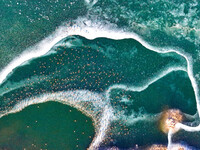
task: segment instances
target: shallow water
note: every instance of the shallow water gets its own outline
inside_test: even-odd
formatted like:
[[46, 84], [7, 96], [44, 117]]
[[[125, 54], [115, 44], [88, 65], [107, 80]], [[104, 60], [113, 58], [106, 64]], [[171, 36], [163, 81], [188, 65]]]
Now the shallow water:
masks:
[[[200, 28], [199, 15], [199, 2], [195, 1], [190, 2], [184, 1], [114, 1], [89, 0], [81, 1], [47, 1], [43, 2], [37, 1], [7, 1], [3, 0], [0, 4], [3, 9], [1, 16], [1, 30], [0, 58], [1, 62], [0, 83], [0, 122], [7, 117], [18, 116], [21, 112], [25, 116], [31, 112], [38, 110], [29, 104], [45, 105], [44, 111], [48, 112], [48, 107], [52, 107], [55, 111], [65, 107], [70, 110], [74, 107], [86, 115], [79, 114], [80, 118], [90, 117], [93, 121], [94, 132], [91, 126], [92, 139], [79, 138], [81, 149], [105, 149], [115, 146], [121, 149], [135, 148], [144, 149], [153, 144], [163, 144], [169, 147], [174, 144], [180, 144], [187, 145], [187, 149], [199, 149], [199, 131], [200, 95], [199, 91], [200, 75], [199, 64], [200, 60], [199, 43]], [[171, 136], [161, 132], [159, 125], [159, 119], [162, 112], [169, 109], [179, 109], [185, 116], [183, 123], [178, 125], [179, 131]], [[57, 147], [49, 145], [48, 149], [74, 149], [74, 145], [66, 145], [60, 144], [61, 130], [56, 140], [46, 134], [42, 137], [58, 142]], [[20, 124], [20, 117], [14, 117], [9, 121], [12, 121], [7, 137], [20, 128], [20, 132], [25, 132]], [[53, 127], [62, 125], [63, 118], [53, 122], [57, 115], [54, 115], [51, 121]], [[66, 136], [72, 135], [70, 128], [62, 127], [63, 133], [66, 129]], [[37, 131], [31, 131], [30, 137], [44, 129], [40, 126]], [[17, 132], [12, 138], [15, 142], [21, 134]], [[30, 141], [22, 137], [24, 145], [30, 145]], [[5, 145], [11, 149], [15, 148], [15, 143]], [[56, 101], [68, 105], [66, 106], [53, 102], [45, 104], [48, 101]], [[47, 116], [43, 116], [42, 122], [46, 123]], [[0, 127], [1, 132], [8, 131], [4, 127]], [[77, 141], [75, 136], [71, 136], [71, 141]], [[82, 130], [82, 126], [77, 126], [77, 130]], [[0, 146], [6, 143], [0, 141]], [[15, 122], [19, 128], [14, 127]], [[191, 140], [194, 136], [196, 140]]]

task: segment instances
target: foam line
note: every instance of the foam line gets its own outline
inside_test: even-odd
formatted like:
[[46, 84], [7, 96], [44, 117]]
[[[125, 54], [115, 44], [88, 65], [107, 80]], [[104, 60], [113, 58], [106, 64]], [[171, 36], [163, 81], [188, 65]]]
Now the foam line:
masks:
[[170, 150], [172, 146], [172, 134], [173, 136], [171, 128], [168, 133], [168, 144], [167, 149], [169, 149]]
[[[112, 27], [102, 27], [101, 24], [95, 24], [94, 22], [87, 20], [80, 19], [76, 22], [81, 25], [79, 26], [75, 25], [71, 27], [61, 26], [50, 36], [46, 38], [34, 46], [28, 49], [19, 56], [9, 63], [0, 73], [0, 84], [4, 83], [3, 82], [7, 77], [13, 70], [15, 68], [27, 61], [33, 58], [39, 57], [46, 54], [56, 43], [65, 37], [69, 36], [70, 35], [78, 35], [83, 36], [89, 39], [95, 39], [93, 38], [103, 37], [117, 40], [122, 39], [126, 39], [128, 38], [136, 40], [142, 44], [145, 47], [150, 50], [154, 51], [158, 53], [165, 53], [174, 52], [180, 55], [186, 59], [187, 63], [187, 72], [192, 84], [194, 90], [197, 106], [198, 114], [200, 114], [200, 104], [199, 91], [197, 83], [194, 77], [193, 70], [192, 58], [189, 54], [185, 53], [181, 49], [177, 50], [176, 50], [172, 48], [165, 48], [155, 47], [149, 44], [145, 41], [138, 35], [134, 33], [126, 32], [122, 30], [115, 30], [110, 28]], [[181, 128], [186, 130], [189, 131], [195, 131], [200, 130], [200, 125], [196, 127], [189, 127], [185, 125], [180, 125]], [[35, 102], [24, 102], [24, 107], [34, 103]], [[139, 87], [138, 90], [144, 89], [146, 87]], [[84, 21], [85, 26], [79, 22]], [[44, 99], [40, 100], [43, 101], [47, 101]], [[153, 81], [149, 83], [150, 85]], [[123, 88], [127, 88], [129, 87], [125, 87]], [[134, 88], [136, 87], [131, 87]]]
[[91, 102], [95, 105], [94, 106], [101, 108], [104, 108], [105, 105], [103, 99], [104, 101], [104, 97], [100, 94], [99, 94], [92, 92], [84, 90], [77, 90], [75, 91], [71, 91], [52, 93], [48, 93], [41, 95], [40, 95], [36, 97], [31, 97], [33, 98], [23, 100], [16, 104], [11, 110], [4, 113], [3, 114], [1, 117], [8, 114], [13, 113], [19, 112], [20, 111], [24, 108], [30, 105], [47, 102], [48, 101], [53, 101], [66, 102], [70, 102], [70, 105], [74, 105], [79, 103], [82, 102]]
[[93, 139], [94, 143], [93, 141], [91, 145], [89, 148], [91, 150], [98, 149], [98, 148], [100, 144], [105, 138], [107, 130], [109, 127], [110, 121], [114, 119], [115, 118], [113, 114], [112, 109], [107, 106], [106, 107], [102, 115], [102, 117], [100, 121], [100, 125], [99, 134]]
[[[93, 150], [99, 147], [100, 143], [105, 139], [106, 131], [108, 130], [111, 119], [112, 120], [115, 118], [113, 114], [113, 112], [110, 106], [104, 99], [103, 95], [96, 93], [84, 90], [77, 90], [75, 91], [60, 92], [54, 93], [49, 93], [23, 100], [16, 105], [9, 111], [4, 112], [0, 114], [0, 118], [4, 116], [9, 114], [18, 112], [30, 105], [42, 103], [50, 101], [56, 101], [61, 103], [66, 104], [77, 109], [81, 111], [88, 116], [93, 119], [95, 126], [95, 133], [96, 133], [95, 137], [90, 145], [89, 150]], [[101, 116], [96, 116], [101, 113]], [[89, 105], [88, 102], [92, 102]]]
[[[65, 37], [69, 36], [70, 35], [78, 35], [83, 36], [89, 39], [94, 39], [99, 37], [103, 37], [117, 40], [120, 39], [125, 39], [129, 38], [137, 40], [139, 42], [145, 47], [150, 50], [160, 53], [165, 53], [174, 52], [182, 56], [186, 59], [188, 67], [187, 70], [190, 80], [191, 80], [197, 102], [198, 111], [200, 114], [199, 97], [198, 92], [198, 88], [197, 84], [193, 75], [192, 68], [191, 58], [187, 55], [180, 52], [179, 51], [167, 48], [162, 48], [154, 47], [150, 45], [136, 34], [134, 33], [125, 32], [122, 30], [117, 30], [109, 29], [108, 27], [102, 28], [99, 29], [98, 26], [94, 27], [89, 26], [85, 25], [79, 26], [75, 25], [71, 27], [60, 26], [51, 36], [50, 36], [43, 40], [35, 46], [30, 48], [23, 53], [6, 66], [0, 73], [0, 84], [5, 80], [9, 73], [11, 73], [13, 69], [24, 63], [24, 62], [37, 57], [41, 56], [45, 54], [59, 41]], [[85, 22], [89, 25], [91, 25], [90, 21]]]
[[39, 57], [46, 54], [53, 46], [67, 35], [65, 31], [63, 30], [66, 28], [58, 28], [53, 34], [48, 37], [44, 39], [40, 42], [34, 46], [31, 47], [24, 51], [20, 56], [16, 58], [7, 65], [0, 73], [0, 84], [5, 80], [9, 73], [10, 73], [17, 67], [23, 64], [27, 61], [31, 59]]
[[124, 89], [128, 91], [135, 91], [140, 92], [148, 88], [150, 84], [151, 85], [152, 84], [163, 77], [170, 73], [174, 71], [180, 71], [178, 70], [185, 71], [186, 71], [184, 67], [180, 67], [176, 66], [178, 67], [170, 67], [159, 74], [158, 75], [147, 82], [146, 81], [145, 85], [141, 86], [129, 86], [121, 84], [117, 84], [110, 86], [106, 92], [106, 98], [109, 99], [110, 99], [110, 94], [108, 93], [110, 93], [112, 89]]
[[90, 9], [99, 1], [97, 0], [85, 0], [86, 6], [87, 4], [88, 9]]
[[188, 126], [181, 123], [177, 123], [176, 126], [177, 128], [182, 129], [186, 131], [191, 132], [200, 131], [200, 125], [199, 125], [195, 127]]
[[85, 0], [85, 1], [88, 5], [90, 2], [90, 0]]

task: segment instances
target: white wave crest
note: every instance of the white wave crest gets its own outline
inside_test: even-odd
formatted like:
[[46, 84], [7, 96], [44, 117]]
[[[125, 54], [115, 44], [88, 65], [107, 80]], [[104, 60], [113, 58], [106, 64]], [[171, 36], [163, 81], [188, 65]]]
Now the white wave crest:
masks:
[[129, 86], [121, 84], [118, 84], [110, 86], [106, 92], [106, 98], [109, 99], [110, 97], [110, 93], [112, 89], [123, 89], [127, 91], [135, 91], [140, 92], [148, 88], [149, 86], [150, 85], [163, 77], [170, 73], [174, 71], [180, 71], [178, 70], [185, 71], [186, 71], [184, 67], [180, 67], [179, 66], [175, 67], [170, 67], [165, 70], [164, 70], [157, 75], [153, 78], [152, 78], [145, 83], [144, 85], [140, 86]]
[[20, 102], [16, 105], [9, 111], [0, 114], [0, 118], [11, 113], [15, 113], [20, 111], [24, 108], [30, 105], [34, 104], [43, 103], [49, 101], [56, 101], [76, 108], [84, 113], [93, 119], [95, 125], [96, 135], [91, 144], [89, 148], [90, 149], [92, 150], [97, 148], [102, 141], [103, 141], [106, 134], [106, 130], [107, 130], [109, 126], [110, 120], [114, 119], [114, 118], [111, 107], [108, 106], [105, 102], [104, 97], [100, 94], [84, 90], [78, 90], [74, 91], [61, 92], [53, 93], [49, 93], [45, 94], [35, 97], [29, 98], [31, 99], [26, 99]]
[[[184, 57], [187, 62], [187, 72], [192, 84], [194, 90], [197, 106], [198, 114], [200, 114], [200, 103], [199, 90], [198, 85], [193, 73], [193, 61], [192, 57], [188, 54], [183, 52], [183, 50], [169, 47], [161, 48], [163, 47], [155, 47], [149, 44], [145, 41], [138, 35], [134, 33], [112, 28], [108, 26], [103, 26], [100, 24], [92, 22], [88, 20], [78, 19], [77, 22], [79, 25], [70, 26], [70, 27], [64, 24], [57, 29], [54, 33], [37, 44], [29, 48], [18, 57], [9, 63], [0, 73], [0, 86], [10, 73], [17, 67], [21, 65], [25, 62], [33, 58], [39, 57], [46, 54], [57, 42], [66, 37], [70, 35], [78, 35], [83, 36], [89, 39], [95, 39], [93, 38], [103, 37], [113, 39], [128, 39], [126, 38], [134, 39], [141, 43], [145, 47], [150, 50], [154, 51], [158, 53], [167, 53], [174, 52], [183, 57]], [[54, 100], [59, 99], [60, 95], [60, 101], [68, 103], [69, 101], [64, 101], [61, 93], [59, 94], [50, 94], [51, 96], [46, 95], [42, 96], [38, 99], [34, 99], [22, 101], [15, 106], [11, 111], [5, 113], [13, 113], [20, 110], [25, 107], [32, 104], [36, 103], [40, 103], [54, 99]], [[109, 88], [107, 92], [107, 98], [109, 98], [109, 91], [113, 88], [117, 88], [117, 87], [126, 89], [131, 90], [135, 90], [140, 91], [145, 89], [151, 84], [156, 81], [161, 77], [170, 72], [176, 70], [184, 70], [184, 68], [170, 68], [168, 71], [164, 72], [144, 86], [140, 87], [128, 87], [125, 85], [115, 85]], [[182, 124], [178, 124], [177, 126], [187, 131], [200, 131], [200, 125], [196, 127], [190, 127]], [[78, 97], [76, 103], [70, 103], [68, 104], [73, 105], [81, 109], [84, 109], [80, 102]], [[92, 102], [92, 104], [98, 105], [94, 108], [102, 108], [105, 112], [109, 112], [104, 108], [107, 108], [105, 104], [101, 106], [99, 103]], [[102, 132], [100, 137], [97, 136], [96, 140], [102, 140], [104, 135]], [[101, 123], [106, 126], [107, 129], [108, 123]], [[113, 115], [107, 115], [107, 119]], [[73, 94], [67, 93], [74, 98]], [[67, 99], [71, 99], [68, 96]], [[101, 131], [105, 132], [105, 129]], [[91, 100], [96, 100], [95, 98]], [[1, 116], [6, 115], [2, 114]], [[81, 97], [81, 101], [83, 100]], [[100, 142], [95, 142], [98, 143]]]

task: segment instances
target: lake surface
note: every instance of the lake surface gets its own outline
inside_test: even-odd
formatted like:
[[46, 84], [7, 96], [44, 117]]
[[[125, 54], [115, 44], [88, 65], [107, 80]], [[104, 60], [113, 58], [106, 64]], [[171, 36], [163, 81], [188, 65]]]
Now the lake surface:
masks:
[[[1, 23], [0, 30], [0, 118], [0, 149], [92, 149], [108, 149], [112, 148], [127, 149], [147, 149], [154, 144], [166, 146], [170, 149], [178, 145], [190, 149], [200, 149], [200, 129], [199, 125], [200, 101], [200, 42], [200, 5], [198, 1], [155, 1], [85, 0], [57, 0], [39, 1], [1, 0], [0, 5], [2, 9], [0, 16]], [[179, 129], [175, 134], [163, 133], [160, 128], [160, 119], [164, 111], [177, 109], [182, 112], [185, 119], [178, 125]]]

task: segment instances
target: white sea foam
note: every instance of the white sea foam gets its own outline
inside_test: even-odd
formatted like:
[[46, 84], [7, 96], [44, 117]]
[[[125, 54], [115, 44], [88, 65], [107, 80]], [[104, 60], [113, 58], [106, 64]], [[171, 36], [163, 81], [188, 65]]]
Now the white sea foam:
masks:
[[176, 126], [176, 128], [185, 130], [186, 131], [191, 132], [200, 131], [200, 125], [196, 126], [197, 127], [192, 127], [185, 125], [181, 123], [177, 123]]
[[0, 73], [0, 84], [5, 80], [9, 73], [10, 73], [17, 67], [21, 65], [27, 61], [33, 58], [39, 57], [48, 53], [51, 48], [58, 42], [62, 39], [67, 36], [65, 29], [66, 28], [60, 27], [62, 28], [59, 28], [50, 36], [46, 38], [34, 46], [33, 46], [29, 48], [20, 55], [20, 56], [16, 58], [7, 65]]
[[97, 0], [85, 0], [85, 4], [86, 3], [88, 7], [92, 7], [94, 5], [99, 1]]
[[[150, 45], [145, 41], [138, 35], [134, 33], [126, 32], [122, 30], [116, 29], [116, 30], [110, 27], [104, 27], [100, 24], [92, 22], [87, 20], [83, 20], [79, 19], [78, 23], [80, 24], [79, 26], [75, 25], [71, 27], [61, 25], [52, 35], [46, 38], [34, 46], [28, 49], [23, 53], [8, 64], [0, 73], [0, 85], [7, 77], [13, 70], [15, 68], [27, 61], [34, 58], [41, 56], [45, 54], [50, 50], [52, 46], [65, 37], [71, 35], [78, 35], [83, 36], [89, 39], [92, 39], [100, 37], [104, 37], [112, 39], [125, 39], [129, 38], [134, 39], [141, 43], [145, 47], [150, 50], [160, 53], [165, 53], [174, 52], [180, 55], [186, 59], [187, 63], [187, 72], [191, 81], [195, 94], [196, 101], [197, 105], [198, 115], [200, 112], [200, 104], [199, 91], [198, 86], [193, 74], [193, 69], [192, 58], [189, 54], [185, 53], [180, 49], [179, 50], [171, 48], [161, 48]], [[163, 76], [173, 71], [178, 70], [184, 70], [184, 68], [169, 68], [172, 69], [162, 73], [153, 79], [149, 83], [144, 86], [140, 87], [129, 87], [125, 85], [115, 85], [109, 88], [108, 93], [109, 93], [111, 89], [116, 87], [138, 91], [141, 91], [148, 87], [151, 84], [156, 81]], [[23, 101], [16, 105], [11, 111], [6, 113], [13, 113], [29, 105], [36, 103], [41, 103], [49, 100], [44, 97], [40, 97], [40, 99], [29, 101]], [[178, 126], [183, 129], [187, 131], [200, 131], [200, 125], [196, 127], [189, 127], [185, 125], [179, 124]], [[107, 122], [103, 124], [107, 127]], [[102, 138], [97, 136], [97, 140]], [[83, 24], [80, 23], [81, 21], [85, 23]], [[103, 133], [100, 134], [103, 135]], [[92, 143], [94, 143], [95, 146], [95, 142]]]
[[173, 136], [171, 128], [168, 133], [168, 144], [167, 148], [170, 150], [172, 146], [172, 134]]
[[[53, 93], [49, 93], [45, 94], [35, 97], [29, 98], [31, 99], [26, 99], [20, 102], [16, 105], [9, 111], [5, 112], [4, 113], [0, 115], [0, 117], [4, 117], [3, 116], [11, 113], [15, 113], [20, 111], [24, 108], [30, 105], [34, 104], [43, 103], [49, 101], [55, 101], [63, 103], [71, 106], [77, 108], [93, 119], [95, 124], [96, 135], [91, 144], [89, 148], [90, 149], [92, 150], [98, 147], [101, 142], [103, 141], [109, 126], [110, 121], [114, 119], [113, 113], [111, 107], [110, 107], [106, 104], [105, 103], [104, 97], [100, 94], [84, 90], [77, 90], [75, 91], [70, 91]], [[100, 116], [98, 115], [101, 114]]]
[[[82, 102], [92, 102], [92, 104], [98, 103], [97, 104], [93, 106], [95, 106], [100, 108], [105, 106], [103, 99], [104, 99], [102, 95], [93, 92], [82, 90], [78, 90], [74, 91], [70, 91], [54, 93], [49, 93], [41, 95], [27, 99], [21, 101], [13, 107], [10, 111], [5, 113], [4, 115], [10, 114], [11, 113], [15, 113], [20, 111], [24, 108], [30, 105], [34, 104], [43, 103], [49, 101], [56, 101], [64, 103], [65, 102], [69, 102], [70, 105], [76, 105]], [[100, 105], [97, 105], [98, 104]]]
[[85, 0], [85, 1], [88, 5], [90, 2], [90, 0]]
[[163, 77], [172, 72], [175, 71], [181, 70], [182, 71], [186, 71], [184, 67], [180, 67], [179, 66], [175, 67], [170, 67], [165, 70], [164, 70], [157, 75], [153, 78], [147, 81], [146, 82], [143, 86], [129, 86], [121, 84], [117, 84], [110, 86], [106, 92], [106, 98], [109, 99], [110, 97], [110, 93], [112, 89], [124, 89], [128, 91], [135, 91], [140, 92], [148, 88], [149, 86], [150, 85]]
[[[99, 28], [100, 24], [94, 24], [97, 26], [90, 26], [92, 25], [91, 21], [83, 20], [85, 19], [81, 19], [77, 22], [80, 23], [84, 22], [86, 24], [81, 24], [80, 26], [76, 25], [72, 26], [73, 27], [63, 26], [59, 27], [52, 35], [46, 38], [34, 46], [28, 49], [18, 57], [15, 59], [4, 68], [0, 73], [0, 84], [4, 81], [8, 74], [12, 72], [13, 69], [30, 59], [35, 58], [41, 56], [45, 54], [59, 41], [65, 37], [69, 36], [70, 35], [78, 35], [83, 36], [89, 39], [94, 39], [100, 37], [104, 37], [112, 39], [125, 39], [130, 38], [134, 39], [138, 41], [144, 46], [149, 49], [161, 53], [157, 49], [148, 44], [140, 38], [137, 34], [133, 33], [124, 32], [123, 30], [117, 30], [112, 29], [109, 27]], [[171, 51], [165, 51], [161, 50], [162, 53], [166, 53]], [[177, 52], [174, 50], [172, 50], [172, 52]]]
[[94, 143], [93, 141], [90, 147], [91, 150], [98, 149], [99, 146], [101, 142], [105, 139], [106, 133], [109, 127], [109, 125], [111, 121], [111, 120], [115, 119], [115, 115], [114, 117], [111, 107], [105, 106], [105, 108], [102, 115], [100, 122], [99, 134], [93, 139]]

